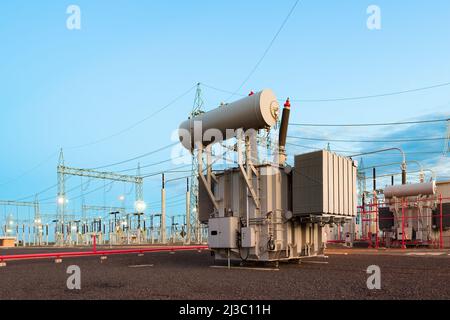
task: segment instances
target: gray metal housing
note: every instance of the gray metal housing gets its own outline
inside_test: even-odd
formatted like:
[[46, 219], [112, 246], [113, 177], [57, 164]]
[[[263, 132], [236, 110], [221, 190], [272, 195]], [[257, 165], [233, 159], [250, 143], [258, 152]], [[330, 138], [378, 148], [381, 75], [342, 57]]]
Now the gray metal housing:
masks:
[[[297, 259], [301, 257], [318, 255], [323, 253], [322, 233], [322, 222], [314, 217], [293, 218], [291, 212], [291, 202], [292, 188], [291, 184], [292, 172], [283, 168], [267, 165], [255, 166], [258, 175], [253, 176], [251, 183], [254, 189], [258, 190], [259, 208], [250, 196], [244, 179], [238, 168], [215, 173], [214, 194], [219, 206], [219, 211], [212, 211], [212, 207], [204, 190], [200, 192], [200, 214], [205, 220], [205, 214], [204, 210], [208, 210], [209, 220], [209, 236], [208, 243], [215, 252], [218, 259], [226, 259], [229, 255], [235, 259], [264, 262]], [[240, 222], [236, 230], [235, 218]], [[236, 238], [227, 239], [228, 236]]]
[[340, 156], [334, 153], [324, 150], [295, 156], [295, 165], [293, 179], [293, 216], [328, 215], [353, 217], [357, 215], [356, 209], [357, 205], [356, 186], [357, 167], [351, 159]]

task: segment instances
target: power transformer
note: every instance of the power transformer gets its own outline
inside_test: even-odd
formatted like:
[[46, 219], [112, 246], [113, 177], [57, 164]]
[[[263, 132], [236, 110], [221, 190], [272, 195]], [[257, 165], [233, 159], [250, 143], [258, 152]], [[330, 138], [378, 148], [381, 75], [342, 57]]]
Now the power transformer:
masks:
[[[258, 161], [258, 150], [255, 131], [267, 129], [275, 125], [279, 116], [279, 107], [277, 99], [271, 90], [264, 90], [234, 103], [224, 105], [210, 112], [188, 120], [180, 125], [180, 140], [185, 147], [191, 150], [197, 149], [199, 160], [200, 183], [199, 194], [198, 215], [201, 222], [208, 225], [208, 242], [217, 259], [236, 259], [242, 261], [275, 262], [286, 260], [294, 260], [323, 254], [322, 228], [327, 224], [335, 223], [339, 219], [350, 219], [356, 215], [356, 165], [351, 159], [326, 151], [321, 151], [295, 156], [294, 166], [288, 166], [286, 159], [286, 141], [290, 109], [290, 101], [286, 101], [282, 114], [277, 153], [271, 162]], [[211, 157], [212, 144], [234, 138], [238, 162], [234, 167], [220, 170], [214, 169]], [[226, 137], [220, 135], [228, 133]]]

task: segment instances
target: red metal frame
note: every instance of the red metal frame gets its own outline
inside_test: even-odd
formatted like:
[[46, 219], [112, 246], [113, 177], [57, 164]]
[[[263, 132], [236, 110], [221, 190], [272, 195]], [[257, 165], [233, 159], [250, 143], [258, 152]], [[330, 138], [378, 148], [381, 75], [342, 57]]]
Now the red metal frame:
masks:
[[98, 251], [96, 247], [96, 243], [94, 239], [94, 246], [93, 251], [81, 252], [58, 252], [52, 253], [30, 254], [12, 255], [0, 256], [0, 262], [20, 260], [50, 259], [53, 258], [57, 259], [75, 257], [103, 256], [114, 255], [141, 254], [148, 253], [165, 252], [188, 251], [201, 250], [205, 250], [209, 249], [208, 246], [181, 246], [167, 247], [145, 248], [121, 250], [108, 250]]
[[[384, 201], [373, 201], [363, 206], [358, 206], [359, 212], [361, 217], [362, 237], [358, 241], [366, 241], [370, 248], [377, 248], [385, 242], [379, 239], [379, 235], [378, 222], [382, 220], [387, 220], [393, 218], [380, 218], [379, 215], [378, 208], [384, 205], [390, 205], [397, 203], [401, 205], [401, 218], [402, 238], [395, 242], [400, 245], [402, 249], [406, 249], [408, 244], [424, 244], [424, 242], [410, 240], [406, 240], [405, 232], [407, 221], [417, 219], [417, 217], [411, 216], [406, 214], [406, 210], [408, 206], [408, 203], [416, 204], [420, 202], [436, 201], [438, 204], [439, 213], [435, 215], [431, 215], [431, 217], [436, 217], [440, 219], [439, 239], [437, 239], [426, 243], [433, 245], [437, 248], [444, 249], [444, 241], [443, 218], [450, 215], [444, 215], [443, 210], [443, 204], [444, 200], [450, 200], [450, 197], [443, 197], [442, 194], [432, 199], [418, 199], [408, 202], [404, 199], [392, 200], [388, 202]], [[375, 245], [372, 241], [371, 233], [370, 231], [372, 223], [376, 223], [377, 229], [377, 235]]]
[[405, 228], [405, 201], [406, 200], [402, 199], [402, 249], [406, 249], [406, 245]]
[[379, 217], [378, 212], [378, 202], [376, 198], [375, 200], [375, 212], [376, 210], [377, 214], [375, 214], [376, 234], [376, 249], [379, 249], [379, 225], [378, 221]]
[[440, 249], [442, 249], [444, 248], [443, 237], [443, 200], [442, 193], [439, 198], [440, 204]]

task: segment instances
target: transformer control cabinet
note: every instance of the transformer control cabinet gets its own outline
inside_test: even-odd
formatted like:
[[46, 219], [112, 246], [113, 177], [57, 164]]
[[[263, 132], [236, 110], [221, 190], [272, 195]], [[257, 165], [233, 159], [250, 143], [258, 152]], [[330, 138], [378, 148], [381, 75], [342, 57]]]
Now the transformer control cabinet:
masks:
[[223, 248], [226, 249], [236, 249], [238, 246], [237, 240], [240, 227], [240, 222], [238, 217], [221, 217], [219, 218], [214, 218], [209, 220], [209, 230], [208, 243], [210, 248], [213, 249]]
[[256, 247], [256, 232], [255, 228], [251, 227], [246, 227], [241, 229], [241, 243], [243, 248], [252, 248]]

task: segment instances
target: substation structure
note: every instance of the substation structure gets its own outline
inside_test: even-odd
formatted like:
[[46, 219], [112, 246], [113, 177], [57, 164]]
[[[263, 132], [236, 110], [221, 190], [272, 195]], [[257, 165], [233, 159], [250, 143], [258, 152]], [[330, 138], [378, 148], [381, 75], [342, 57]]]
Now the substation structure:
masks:
[[[402, 185], [391, 185], [377, 190], [375, 168], [373, 192], [366, 192], [366, 175], [363, 166], [352, 159], [324, 150], [293, 156], [291, 166], [287, 160], [286, 143], [291, 106], [288, 98], [282, 111], [274, 93], [267, 89], [232, 103], [224, 104], [209, 112], [204, 112], [200, 89], [198, 87], [193, 111], [189, 119], [181, 124], [179, 130], [181, 144], [192, 153], [192, 177], [187, 179], [185, 212], [168, 217], [166, 205], [166, 184], [179, 179], [168, 180], [162, 173], [161, 212], [149, 213], [143, 195], [143, 177], [138, 166], [137, 175], [126, 175], [118, 173], [67, 167], [61, 150], [58, 168], [57, 214], [41, 214], [39, 199], [31, 202], [0, 201], [0, 208], [29, 208], [34, 217], [20, 220], [9, 212], [1, 228], [0, 247], [15, 246], [44, 246], [133, 245], [155, 244], [174, 245], [203, 244], [205, 239], [218, 260], [232, 259], [246, 261], [277, 262], [283, 260], [294, 260], [323, 254], [327, 243], [341, 243], [347, 246], [362, 245], [370, 248], [389, 247], [405, 248], [415, 246], [438, 248], [450, 247], [450, 182], [425, 182], [423, 171], [418, 183], [407, 184], [407, 165], [405, 153], [397, 147], [379, 151], [400, 150], [404, 158], [401, 166]], [[66, 180], [70, 176], [134, 185], [135, 199], [133, 208], [91, 205], [82, 203], [79, 215], [67, 210]], [[220, 170], [215, 166], [213, 146], [231, 141], [233, 147], [225, 147], [237, 157], [232, 167]], [[278, 145], [268, 144], [274, 156], [269, 159], [261, 155], [260, 133], [269, 132], [279, 123]]]
[[360, 189], [359, 203], [356, 217], [352, 221], [337, 223], [326, 228], [324, 234], [328, 244], [344, 244], [349, 247], [353, 246], [373, 248], [410, 248], [419, 247], [441, 249], [450, 248], [450, 181], [442, 181], [436, 182], [434, 174], [430, 181], [425, 181], [422, 169], [418, 181], [407, 183], [407, 175], [406, 166], [402, 166], [402, 185], [394, 185], [394, 174], [384, 176], [391, 177], [391, 184], [380, 189], [376, 187], [377, 176], [374, 169], [373, 179], [374, 183], [373, 191], [369, 192]]
[[33, 210], [33, 219], [23, 220], [16, 220], [12, 214], [7, 215], [7, 216], [2, 227], [3, 236], [0, 236], [0, 246], [10, 247], [15, 245], [17, 240], [19, 245], [24, 246], [29, 245], [40, 246], [46, 244], [48, 245], [49, 239], [49, 225], [43, 223], [43, 218], [40, 212], [39, 202], [37, 200], [33, 202], [9, 201], [0, 201], [0, 206], [7, 207], [25, 207]]
[[384, 247], [395, 247], [404, 249], [414, 247], [426, 247], [439, 249], [450, 248], [450, 197], [445, 197], [439, 192], [435, 181], [386, 187], [383, 191], [383, 196], [380, 200], [376, 197], [368, 203], [357, 208], [361, 218], [362, 234], [360, 241], [367, 241], [369, 247], [375, 248]]
[[[40, 209], [40, 204], [38, 200], [32, 202], [0, 201], [0, 207], [5, 208], [5, 219], [1, 227], [0, 238], [0, 247], [29, 246], [92, 246], [94, 242], [99, 245], [140, 245], [151, 244], [174, 245], [203, 243], [205, 226], [198, 223], [191, 224], [192, 218], [189, 213], [190, 203], [190, 192], [188, 187], [186, 194], [186, 213], [167, 216], [166, 209], [166, 185], [164, 175], [161, 191], [161, 212], [146, 213], [147, 206], [143, 199], [143, 184], [144, 178], [139, 175], [125, 175], [112, 172], [104, 172], [88, 169], [73, 168], [65, 166], [62, 154], [57, 169], [58, 177], [57, 214], [41, 214]], [[66, 193], [66, 182], [68, 176], [76, 176], [113, 182], [117, 181], [134, 185], [136, 191], [135, 196], [134, 208], [92, 205], [85, 204], [83, 199], [79, 213], [68, 211], [67, 206], [69, 199]], [[19, 220], [18, 214], [14, 215], [8, 208], [18, 208], [20, 207], [29, 208], [33, 213], [33, 218]]]

